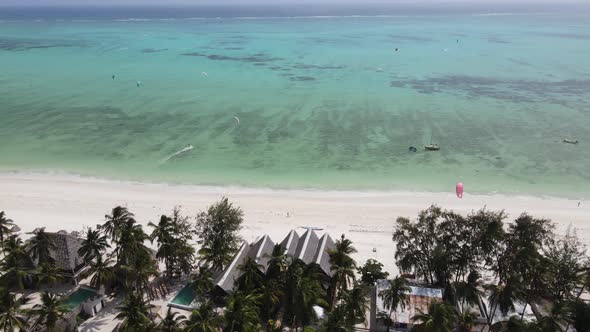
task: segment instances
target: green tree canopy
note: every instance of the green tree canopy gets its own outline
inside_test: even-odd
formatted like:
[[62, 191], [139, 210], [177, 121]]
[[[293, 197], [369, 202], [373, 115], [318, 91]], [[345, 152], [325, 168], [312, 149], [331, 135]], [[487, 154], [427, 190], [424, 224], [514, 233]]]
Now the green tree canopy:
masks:
[[590, 304], [587, 303], [581, 300], [577, 299], [568, 303], [569, 315], [571, 319], [571, 325], [576, 331], [581, 332], [590, 332]]
[[396, 263], [402, 272], [413, 273], [430, 284], [446, 288], [454, 281], [463, 280], [470, 271], [477, 270], [486, 265], [495, 264], [496, 258], [503, 242], [505, 234], [502, 228], [502, 223], [505, 218], [504, 212], [492, 212], [484, 209], [464, 217], [451, 211], [446, 211], [434, 205], [420, 212], [416, 221], [412, 221], [407, 218], [398, 218], [396, 222], [396, 229], [393, 235], [393, 239], [396, 244]]
[[210, 293], [214, 286], [213, 281], [213, 274], [211, 270], [208, 266], [200, 266], [197, 271], [197, 272], [192, 275], [192, 288], [199, 298], [204, 298]]
[[198, 309], [193, 310], [189, 318], [185, 323], [186, 327], [185, 327], [184, 331], [189, 332], [219, 332], [224, 323], [224, 317], [218, 314], [213, 306], [210, 302], [206, 301], [200, 305]]
[[456, 329], [457, 317], [453, 307], [445, 303], [433, 302], [429, 304], [427, 312], [424, 312], [417, 308], [418, 313], [410, 319], [415, 324], [411, 331], [422, 332], [452, 332]]
[[16, 294], [10, 292], [5, 288], [0, 288], [0, 331], [14, 331], [18, 330], [25, 331], [28, 326], [26, 315], [26, 311], [21, 307], [26, 304], [31, 300], [26, 296], [21, 296], [17, 298]]
[[238, 265], [238, 271], [241, 273], [237, 280], [237, 285], [240, 290], [248, 292], [252, 292], [256, 290], [260, 290], [263, 284], [264, 280], [264, 275], [261, 271], [262, 265], [258, 264], [255, 259], [251, 257], [247, 257], [242, 264]]
[[113, 263], [112, 259], [108, 258], [105, 260], [100, 256], [98, 256], [95, 262], [90, 262], [90, 272], [92, 276], [90, 281], [90, 285], [98, 289], [102, 286], [109, 288], [115, 280], [115, 275]]
[[105, 215], [105, 223], [100, 226], [100, 230], [110, 239], [116, 243], [119, 238], [120, 234], [120, 230], [123, 224], [128, 222], [130, 220], [134, 220], [134, 215], [125, 207], [120, 206], [116, 206], [112, 211], [110, 215]]
[[51, 251], [55, 250], [56, 246], [51, 237], [48, 233], [46, 233], [44, 227], [35, 232], [33, 236], [28, 243], [28, 252], [32, 259], [37, 260], [39, 264], [54, 264], [54, 259], [51, 255]]
[[383, 270], [383, 264], [373, 259], [368, 259], [363, 266], [358, 268], [357, 272], [361, 275], [361, 281], [366, 285], [374, 286], [377, 280], [383, 279], [387, 279], [389, 273]]
[[17, 235], [11, 235], [4, 241], [2, 248], [3, 257], [0, 261], [0, 271], [3, 271], [0, 275], [0, 286], [7, 288], [14, 288], [17, 284], [21, 290], [25, 288], [25, 279], [28, 274], [29, 276], [28, 270], [25, 266], [25, 262], [29, 261], [29, 257], [22, 241]]
[[399, 308], [404, 311], [409, 302], [409, 296], [411, 289], [409, 285], [408, 280], [401, 276], [398, 276], [388, 281], [388, 287], [385, 289], [380, 291], [378, 295], [383, 301], [385, 309], [389, 310], [388, 320], [386, 319], [387, 324], [392, 323], [396, 323], [391, 319], [392, 313]]
[[189, 274], [192, 269], [195, 257], [195, 249], [189, 242], [192, 238], [195, 232], [190, 223], [188, 217], [182, 216], [178, 207], [173, 210], [172, 218], [162, 214], [158, 224], [151, 223], [147, 224], [154, 229], [150, 236], [150, 240], [158, 242], [158, 250], [156, 256], [158, 260], [163, 261], [166, 267], [166, 273], [167, 277], [180, 276], [184, 274]]
[[166, 314], [156, 326], [156, 331], [161, 332], [173, 332], [182, 331], [182, 327], [186, 318], [184, 315], [182, 315], [175, 311], [172, 311], [172, 308], [169, 307]]
[[356, 282], [351, 289], [341, 292], [339, 296], [339, 304], [344, 308], [346, 326], [352, 331], [357, 324], [366, 323], [366, 314], [369, 309], [368, 302], [368, 293], [369, 289], [366, 285]]
[[57, 322], [61, 319], [67, 310], [67, 308], [63, 305], [58, 297], [54, 294], [47, 292], [42, 292], [41, 295], [41, 304], [34, 305], [30, 313], [36, 317], [35, 326], [37, 326], [40, 324], [44, 325], [50, 332], [55, 330]]
[[90, 227], [87, 231], [86, 236], [82, 242], [78, 251], [78, 255], [82, 256], [82, 257], [87, 264], [94, 259], [102, 255], [110, 245], [108, 244], [106, 235], [102, 235], [99, 230], [93, 230]]
[[329, 250], [329, 261], [331, 265], [330, 269], [333, 273], [329, 293], [329, 303], [331, 308], [334, 307], [339, 292], [342, 291], [347, 290], [353, 283], [356, 279], [355, 271], [357, 267], [356, 261], [350, 256], [358, 251], [356, 249], [353, 245], [351, 240], [345, 238], [343, 233], [340, 240], [337, 240], [333, 249]]
[[296, 328], [305, 326], [317, 320], [317, 316], [313, 308], [314, 306], [318, 306], [326, 308], [329, 304], [325, 302], [326, 292], [322, 286], [322, 282], [325, 278], [321, 268], [316, 264], [305, 264], [302, 260], [294, 259], [289, 266], [286, 277], [285, 293], [286, 303], [285, 302], [287, 320], [291, 326]]
[[115, 317], [123, 320], [119, 327], [119, 331], [138, 331], [147, 331], [153, 324], [150, 318], [149, 311], [152, 306], [143, 299], [143, 294], [136, 292], [129, 292], [126, 297], [121, 306], [116, 308], [119, 312]]
[[543, 261], [547, 264], [547, 290], [554, 300], [560, 302], [572, 299], [578, 295], [576, 291], [580, 282], [580, 273], [588, 263], [588, 259], [584, 245], [578, 239], [572, 231], [568, 229], [565, 236], [551, 243], [546, 251], [546, 260]]
[[250, 294], [237, 290], [227, 297], [226, 298], [226, 305], [225, 316], [224, 316], [226, 324], [224, 331], [231, 332], [237, 331], [252, 332], [256, 332], [260, 331], [259, 307], [260, 295], [251, 293]]
[[235, 207], [227, 198], [223, 198], [222, 200], [209, 207], [207, 211], [198, 214], [196, 224], [196, 233], [199, 237], [198, 244], [202, 245], [198, 253], [202, 261], [208, 264], [215, 270], [222, 270], [231, 260], [236, 251], [238, 250], [241, 239], [238, 234], [243, 221], [243, 212], [239, 207]]
[[4, 211], [0, 211], [0, 246], [4, 241], [4, 239], [8, 237], [11, 233], [12, 227], [16, 226], [15, 225], [13, 220], [7, 218], [5, 213]]

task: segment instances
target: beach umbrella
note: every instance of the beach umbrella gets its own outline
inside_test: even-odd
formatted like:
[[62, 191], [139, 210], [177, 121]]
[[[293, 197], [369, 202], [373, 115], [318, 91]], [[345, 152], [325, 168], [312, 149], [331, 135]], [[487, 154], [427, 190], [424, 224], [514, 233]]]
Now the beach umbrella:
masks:
[[464, 189], [463, 183], [460, 182], [456, 184], [456, 193], [457, 197], [461, 199], [463, 197], [463, 193]]

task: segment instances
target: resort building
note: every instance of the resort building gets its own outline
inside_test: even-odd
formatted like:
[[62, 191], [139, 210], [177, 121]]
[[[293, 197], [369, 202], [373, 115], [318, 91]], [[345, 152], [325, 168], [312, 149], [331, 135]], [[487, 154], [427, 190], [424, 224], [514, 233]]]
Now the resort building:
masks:
[[[50, 255], [54, 260], [55, 267], [59, 270], [59, 275], [66, 281], [70, 281], [77, 285], [81, 278], [81, 274], [88, 268], [81, 257], [77, 254], [83, 240], [80, 236], [78, 232], [73, 232], [69, 233], [62, 230], [55, 233], [46, 232], [50, 240], [54, 245], [54, 249], [50, 249]], [[42, 229], [36, 229], [31, 233], [35, 234]], [[34, 261], [32, 262], [35, 268], [39, 262]]]
[[[300, 259], [307, 264], [316, 263], [327, 276], [331, 276], [329, 257], [328, 251], [335, 246], [333, 239], [327, 233], [319, 237], [314, 229], [308, 229], [301, 236], [294, 230], [290, 231], [280, 244], [284, 249], [286, 255], [296, 259]], [[260, 272], [265, 274], [269, 257], [273, 250], [275, 243], [268, 235], [264, 235], [253, 243], [243, 242], [238, 252], [228, 266], [214, 281], [216, 288], [228, 294], [231, 293], [235, 283], [241, 275], [239, 267], [248, 257], [253, 258], [260, 266]]]
[[[335, 247], [335, 243], [327, 233], [320, 236], [313, 229], [308, 229], [300, 236], [295, 230], [291, 230], [283, 240], [279, 243], [284, 250], [286, 255], [295, 259], [300, 259], [307, 264], [316, 263], [327, 276], [331, 276], [329, 257], [328, 251]], [[215, 292], [221, 295], [232, 293], [235, 284], [241, 274], [239, 267], [241, 266], [248, 257], [253, 258], [259, 265], [260, 273], [266, 273], [270, 256], [276, 244], [268, 235], [264, 235], [252, 243], [244, 241], [229, 265], [214, 278], [214, 286]], [[168, 306], [185, 310], [191, 310], [197, 308], [196, 295], [189, 282], [168, 304]]]

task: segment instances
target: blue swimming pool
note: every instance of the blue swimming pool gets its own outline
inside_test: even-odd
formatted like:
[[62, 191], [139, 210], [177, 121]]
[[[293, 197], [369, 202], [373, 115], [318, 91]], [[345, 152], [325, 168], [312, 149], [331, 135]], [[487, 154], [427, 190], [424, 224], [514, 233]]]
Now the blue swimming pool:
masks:
[[183, 287], [174, 298], [170, 301], [169, 306], [182, 309], [189, 310], [196, 308], [197, 304], [195, 301], [196, 295], [191, 283], [189, 283]]
[[77, 307], [80, 304], [84, 302], [88, 299], [96, 295], [96, 291], [88, 288], [83, 288], [81, 287], [66, 297], [63, 301], [63, 305], [70, 311]]

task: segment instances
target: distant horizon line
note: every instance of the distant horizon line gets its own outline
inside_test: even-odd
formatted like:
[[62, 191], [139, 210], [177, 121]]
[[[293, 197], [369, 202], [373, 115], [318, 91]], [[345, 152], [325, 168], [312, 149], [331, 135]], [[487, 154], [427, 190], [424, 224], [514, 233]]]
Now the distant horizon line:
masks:
[[437, 7], [463, 5], [474, 7], [489, 5], [504, 5], [518, 6], [541, 5], [553, 5], [557, 6], [570, 5], [590, 5], [590, 3], [573, 0], [561, 2], [556, 2], [552, 0], [536, 0], [521, 2], [516, 2], [508, 0], [486, 0], [476, 3], [466, 0], [447, 0], [439, 2], [431, 2], [426, 0], [412, 1], [407, 0], [394, 3], [372, 2], [360, 3], [351, 1], [347, 1], [340, 3], [307, 3], [287, 2], [283, 3], [269, 2], [233, 3], [183, 3], [179, 2], [159, 3], [145, 3], [141, 4], [137, 3], [93, 3], [89, 4], [71, 3], [44, 4], [30, 3], [21, 3], [17, 4], [5, 3], [0, 3], [0, 7], [5, 8], [58, 8], [63, 7], [74, 8], [95, 7], [93, 8], [124, 7], [153, 7], [176, 8], [180, 7], [184, 8], [191, 7], [243, 7], [258, 6], [281, 7], [289, 6], [314, 7], [332, 7], [347, 6], [362, 7], [379, 6], [392, 7], [401, 5], [406, 6], [419, 7], [430, 6]]

